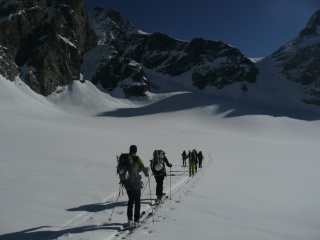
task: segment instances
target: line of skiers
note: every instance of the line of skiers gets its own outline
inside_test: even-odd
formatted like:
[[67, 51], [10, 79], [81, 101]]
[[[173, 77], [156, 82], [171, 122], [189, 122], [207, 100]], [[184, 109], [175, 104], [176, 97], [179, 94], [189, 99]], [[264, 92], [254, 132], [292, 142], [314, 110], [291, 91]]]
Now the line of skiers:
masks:
[[[131, 145], [129, 150], [129, 154], [121, 154], [118, 159], [117, 172], [119, 174], [120, 182], [125, 188], [127, 192], [128, 198], [127, 215], [128, 221], [127, 225], [130, 226], [135, 227], [139, 226], [140, 212], [141, 205], [140, 201], [141, 195], [141, 190], [143, 186], [139, 173], [143, 172], [145, 176], [149, 178], [150, 174], [150, 168], [155, 178], [156, 184], [156, 194], [157, 196], [156, 203], [160, 203], [161, 200], [164, 194], [163, 191], [163, 182], [166, 175], [166, 166], [170, 168], [172, 167], [165, 155], [165, 152], [161, 150], [155, 150], [153, 153], [153, 158], [150, 162], [150, 167], [146, 167], [141, 159], [137, 154], [137, 145]], [[134, 214], [133, 211], [133, 204], [134, 206]]]
[[[163, 190], [163, 186], [164, 178], [167, 176], [166, 171], [166, 166], [170, 168], [173, 166], [168, 160], [163, 150], [155, 150], [153, 153], [153, 158], [150, 162], [150, 168], [146, 167], [141, 159], [137, 154], [137, 145], [131, 145], [129, 149], [129, 153], [121, 154], [118, 158], [117, 173], [119, 174], [120, 182], [125, 188], [128, 196], [127, 216], [128, 220], [127, 226], [135, 227], [139, 226], [140, 213], [141, 205], [140, 201], [141, 195], [141, 190], [143, 187], [143, 183], [139, 174], [141, 171], [150, 180], [150, 169], [154, 176], [156, 183], [156, 196], [157, 194], [156, 204], [160, 203], [164, 195]], [[184, 150], [182, 155], [184, 161], [183, 166], [186, 166], [185, 161], [189, 157], [189, 170], [190, 176], [193, 175], [195, 170], [197, 171], [197, 163], [199, 163], [199, 167], [202, 167], [202, 161], [203, 159], [202, 152], [197, 153], [195, 149], [191, 152], [190, 150], [188, 156]], [[133, 205], [134, 207], [134, 214], [133, 211]]]
[[202, 151], [199, 151], [199, 154], [195, 149], [191, 150], [193, 151], [189, 150], [188, 155], [185, 150], [183, 151], [182, 155], [183, 167], [187, 167], [186, 160], [189, 159], [189, 176], [193, 176], [197, 171], [199, 165], [199, 168], [203, 168], [202, 167], [203, 156]]

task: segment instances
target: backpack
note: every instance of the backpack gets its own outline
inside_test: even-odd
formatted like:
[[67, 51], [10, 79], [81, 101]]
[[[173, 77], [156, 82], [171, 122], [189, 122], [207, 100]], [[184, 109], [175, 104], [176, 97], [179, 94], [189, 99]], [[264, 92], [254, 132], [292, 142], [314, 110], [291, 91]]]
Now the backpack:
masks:
[[137, 178], [136, 174], [134, 170], [135, 160], [136, 162], [135, 156], [133, 156], [130, 154], [126, 153], [122, 153], [119, 157], [117, 156], [118, 159], [117, 172], [119, 175], [120, 183], [126, 186], [131, 186], [136, 182]]
[[151, 161], [151, 168], [154, 174], [164, 173], [165, 172], [165, 168], [164, 163], [165, 152], [161, 150], [155, 150], [153, 153], [153, 159]]

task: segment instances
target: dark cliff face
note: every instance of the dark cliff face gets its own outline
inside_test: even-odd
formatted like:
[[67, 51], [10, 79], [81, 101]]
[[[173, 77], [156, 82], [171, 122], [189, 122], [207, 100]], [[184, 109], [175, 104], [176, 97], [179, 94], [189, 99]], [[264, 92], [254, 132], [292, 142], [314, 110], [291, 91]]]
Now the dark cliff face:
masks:
[[36, 92], [46, 96], [55, 91], [57, 86], [70, 84], [72, 80], [80, 79], [80, 66], [82, 59], [82, 54], [96, 45], [96, 37], [88, 23], [87, 15], [84, 8], [83, 1], [67, 0], [29, 0], [27, 1], [19, 1], [9, 5], [9, 1], [3, 1], [0, 6], [2, 19], [0, 22], [1, 33], [0, 38], [0, 44], [4, 50], [5, 59], [0, 60], [0, 73], [11, 80], [20, 73], [20, 77]]
[[320, 69], [319, 65], [320, 59], [320, 11], [317, 11], [310, 19], [305, 29], [303, 29], [297, 37], [283, 46], [271, 55], [279, 62], [279, 64], [282, 68], [283, 73], [286, 75], [288, 79], [301, 84], [305, 92], [309, 97], [303, 100], [307, 103], [320, 105], [320, 92], [319, 88], [320, 84]]
[[[124, 91], [128, 97], [134, 95], [139, 95], [151, 87], [155, 87], [148, 79], [143, 72], [143, 68], [153, 69], [159, 73], [165, 74], [169, 76], [179, 76], [186, 73], [191, 77], [185, 81], [192, 81], [194, 86], [200, 89], [210, 86], [220, 89], [229, 84], [236, 82], [254, 82], [259, 71], [251, 61], [242, 55], [240, 51], [222, 42], [210, 41], [202, 39], [194, 39], [190, 42], [177, 40], [162, 33], [147, 34], [140, 31], [114, 11], [97, 8], [90, 13], [91, 24], [99, 38], [100, 45], [98, 49], [91, 50], [96, 52], [100, 57], [95, 68], [97, 69], [96, 73], [85, 73], [84, 75], [89, 78], [91, 77], [94, 83], [100, 83], [104, 87], [111, 90], [118, 86], [124, 89], [134, 89], [133, 91]], [[84, 64], [91, 64], [85, 59]], [[132, 74], [128, 75], [129, 68]]]
[[30, 52], [30, 36], [39, 25], [41, 25], [41, 21], [46, 13], [46, 5], [45, 1], [29, 0], [31, 1], [18, 1], [13, 4], [12, 1], [6, 0], [0, 2], [0, 27], [1, 31], [0, 38], [1, 52], [2, 58], [0, 58], [0, 73], [11, 80], [20, 73], [17, 64], [20, 64]]

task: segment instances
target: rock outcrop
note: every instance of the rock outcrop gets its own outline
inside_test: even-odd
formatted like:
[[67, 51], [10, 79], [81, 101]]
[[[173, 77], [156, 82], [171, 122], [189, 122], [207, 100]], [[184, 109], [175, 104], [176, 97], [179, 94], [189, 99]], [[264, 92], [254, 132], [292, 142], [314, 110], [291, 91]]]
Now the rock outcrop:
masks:
[[31, 0], [13, 1], [5, 0], [0, 3], [0, 10], [1, 18], [0, 23], [1, 33], [0, 37], [1, 53], [5, 57], [0, 59], [0, 74], [12, 80], [19, 74], [22, 79], [36, 92], [46, 96], [55, 91], [57, 86], [68, 85], [71, 81], [80, 79], [80, 68], [83, 53], [93, 48], [96, 44], [96, 37], [89, 25], [88, 20], [83, 1], [71, 0]]

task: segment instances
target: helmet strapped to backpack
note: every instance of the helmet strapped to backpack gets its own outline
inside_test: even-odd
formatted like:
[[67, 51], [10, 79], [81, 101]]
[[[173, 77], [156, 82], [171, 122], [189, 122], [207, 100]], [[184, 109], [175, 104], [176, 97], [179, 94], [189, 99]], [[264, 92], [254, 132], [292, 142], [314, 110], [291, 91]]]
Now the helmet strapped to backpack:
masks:
[[154, 174], [164, 173], [165, 171], [164, 160], [165, 156], [165, 152], [161, 150], [155, 150], [153, 153], [153, 159], [151, 161], [151, 168]]

